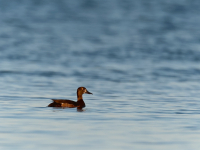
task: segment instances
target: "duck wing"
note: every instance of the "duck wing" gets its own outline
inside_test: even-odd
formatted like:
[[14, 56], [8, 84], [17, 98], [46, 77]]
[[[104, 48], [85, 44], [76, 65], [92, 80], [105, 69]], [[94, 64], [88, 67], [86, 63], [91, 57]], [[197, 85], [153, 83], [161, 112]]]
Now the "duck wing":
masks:
[[53, 99], [52, 98], [53, 102], [58, 103], [63, 103], [74, 104], [74, 106], [77, 102], [71, 100], [63, 99]]

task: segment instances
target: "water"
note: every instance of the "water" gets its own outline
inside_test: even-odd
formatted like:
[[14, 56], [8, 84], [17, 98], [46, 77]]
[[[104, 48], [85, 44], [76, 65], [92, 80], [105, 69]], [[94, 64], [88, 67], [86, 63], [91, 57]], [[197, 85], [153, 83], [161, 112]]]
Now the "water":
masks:
[[[182, 150], [198, 150], [200, 146], [200, 100], [200, 65], [200, 27], [199, 12], [200, 2], [196, 0], [187, 1], [183, 0], [172, 1], [156, 0], [149, 1], [131, 0], [103, 0], [99, 1], [85, 0], [79, 1], [33, 0], [7, 1], [1, 0], [0, 5], [0, 102], [1, 107], [0, 120], [0, 149], [31, 149], [47, 149], [51, 150], [62, 149], [110, 149], [117, 150], [126, 149], [149, 150], [167, 150], [171, 149]], [[56, 109], [45, 107], [50, 103], [52, 98], [64, 98], [76, 100], [76, 89], [80, 86], [85, 86], [93, 95], [84, 95], [86, 106], [83, 112], [77, 112], [76, 108], [68, 109]]]

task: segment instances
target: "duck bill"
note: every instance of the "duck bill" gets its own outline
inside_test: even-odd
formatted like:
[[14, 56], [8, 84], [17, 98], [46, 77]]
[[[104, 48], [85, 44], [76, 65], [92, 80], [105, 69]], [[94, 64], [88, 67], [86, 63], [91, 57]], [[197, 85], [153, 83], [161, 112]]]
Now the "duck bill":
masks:
[[87, 91], [86, 90], [86, 94], [93, 94], [91, 92]]

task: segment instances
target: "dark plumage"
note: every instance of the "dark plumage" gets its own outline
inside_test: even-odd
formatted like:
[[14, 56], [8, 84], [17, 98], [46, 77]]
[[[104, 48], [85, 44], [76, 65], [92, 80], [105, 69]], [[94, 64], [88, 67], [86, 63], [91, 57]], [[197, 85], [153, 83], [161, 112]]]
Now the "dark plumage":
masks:
[[87, 94], [93, 94], [88, 91], [87, 90], [85, 87], [79, 87], [77, 90], [77, 102], [71, 100], [57, 99], [51, 99], [54, 101], [47, 106], [50, 107], [67, 107], [72, 108], [76, 107], [80, 109], [83, 109], [81, 108], [85, 107], [85, 104], [83, 100], [82, 95], [86, 93]]

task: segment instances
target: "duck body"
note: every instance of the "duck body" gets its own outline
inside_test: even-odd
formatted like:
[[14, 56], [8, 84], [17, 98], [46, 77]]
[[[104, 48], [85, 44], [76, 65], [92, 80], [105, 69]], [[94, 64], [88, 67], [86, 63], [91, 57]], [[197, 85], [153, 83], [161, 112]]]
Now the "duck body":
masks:
[[88, 91], [87, 90], [85, 87], [79, 87], [77, 90], [77, 102], [71, 100], [61, 99], [51, 99], [54, 101], [47, 106], [50, 107], [61, 107], [76, 108], [74, 107], [80, 108], [84, 108], [86, 106], [84, 101], [83, 100], [82, 95], [86, 93], [87, 94], [93, 94]]
[[51, 99], [54, 101], [52, 103], [47, 106], [50, 107], [67, 107], [71, 108], [78, 107], [82, 108], [85, 107], [85, 104], [83, 100], [79, 100], [76, 102], [71, 100], [59, 99]]

